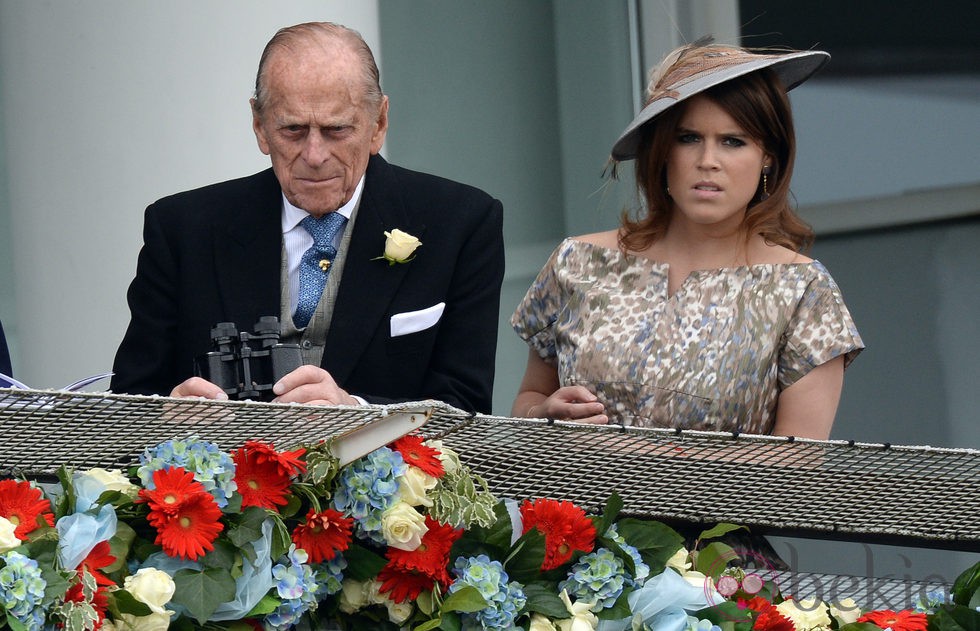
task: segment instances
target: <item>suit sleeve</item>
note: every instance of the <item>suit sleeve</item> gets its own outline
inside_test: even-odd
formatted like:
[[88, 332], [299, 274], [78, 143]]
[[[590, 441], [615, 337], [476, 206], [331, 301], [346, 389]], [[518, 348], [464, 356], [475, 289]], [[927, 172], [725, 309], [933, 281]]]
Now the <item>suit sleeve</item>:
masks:
[[179, 381], [173, 370], [175, 364], [177, 317], [177, 269], [176, 259], [167, 238], [159, 215], [152, 204], [144, 214], [143, 246], [138, 258], [136, 275], [129, 288], [127, 298], [131, 314], [131, 321], [115, 357], [113, 368], [114, 374], [110, 386], [112, 392], [135, 394], [168, 394]]

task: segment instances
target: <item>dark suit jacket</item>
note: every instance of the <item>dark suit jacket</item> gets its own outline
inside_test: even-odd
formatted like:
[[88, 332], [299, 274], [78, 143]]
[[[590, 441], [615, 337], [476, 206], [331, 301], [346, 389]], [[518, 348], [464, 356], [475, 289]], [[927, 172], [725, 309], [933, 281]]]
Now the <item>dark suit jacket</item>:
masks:
[[[374, 403], [434, 398], [469, 411], [490, 412], [500, 293], [503, 274], [502, 205], [476, 188], [394, 166], [375, 155], [369, 162], [366, 183], [352, 235], [321, 364], [345, 390]], [[271, 169], [255, 175], [169, 196], [151, 205], [145, 212], [143, 247], [127, 298], [133, 317], [115, 359], [111, 388], [116, 393], [169, 394], [174, 386], [193, 375], [193, 358], [210, 350], [210, 329], [216, 322], [231, 321], [248, 332], [260, 316], [280, 314], [281, 189]], [[447, 303], [440, 321], [429, 329], [393, 338], [390, 334], [391, 315], [427, 308], [440, 302]], [[412, 262], [391, 266], [382, 259], [386, 231], [397, 227], [423, 241]]]
[[7, 344], [2, 326], [0, 322], [0, 373], [3, 373], [9, 376], [12, 376], [12, 368]]

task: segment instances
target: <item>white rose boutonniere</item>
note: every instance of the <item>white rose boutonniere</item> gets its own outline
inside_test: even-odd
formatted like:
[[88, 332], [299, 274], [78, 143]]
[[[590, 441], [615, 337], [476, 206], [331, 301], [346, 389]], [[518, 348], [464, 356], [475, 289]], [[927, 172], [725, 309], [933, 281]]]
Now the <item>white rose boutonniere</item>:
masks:
[[410, 261], [414, 258], [413, 254], [418, 247], [422, 245], [421, 241], [416, 237], [408, 233], [402, 231], [396, 228], [389, 231], [384, 232], [386, 239], [384, 251], [382, 258], [388, 261], [390, 266], [396, 263], [406, 263]]

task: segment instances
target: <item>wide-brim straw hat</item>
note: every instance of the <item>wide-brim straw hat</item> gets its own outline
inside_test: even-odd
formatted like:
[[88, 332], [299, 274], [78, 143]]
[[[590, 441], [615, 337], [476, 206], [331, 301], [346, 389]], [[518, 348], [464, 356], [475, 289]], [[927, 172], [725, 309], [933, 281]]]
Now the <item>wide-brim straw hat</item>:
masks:
[[780, 53], [757, 53], [734, 47], [715, 45], [703, 45], [696, 43], [682, 49], [678, 53], [675, 61], [667, 63], [662, 75], [650, 89], [646, 105], [628, 126], [614, 145], [611, 154], [613, 159], [619, 161], [636, 158], [644, 126], [671, 107], [714, 86], [765, 68], [773, 69], [788, 92], [805, 81], [829, 61], [830, 55], [823, 51], [799, 51]]

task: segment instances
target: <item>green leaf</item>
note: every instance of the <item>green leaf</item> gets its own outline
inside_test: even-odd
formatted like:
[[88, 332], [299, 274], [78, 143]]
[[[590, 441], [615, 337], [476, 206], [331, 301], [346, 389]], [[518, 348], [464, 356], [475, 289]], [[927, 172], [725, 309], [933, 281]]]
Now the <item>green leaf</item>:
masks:
[[980, 631], [980, 612], [965, 606], [955, 605], [943, 605], [934, 615], [929, 617], [928, 631]]
[[220, 604], [230, 601], [235, 596], [235, 582], [228, 570], [221, 568], [212, 568], [202, 571], [186, 569], [177, 571], [174, 576], [175, 590], [172, 601], [183, 605], [198, 623], [203, 624], [214, 612]]
[[511, 579], [521, 583], [528, 583], [537, 578], [541, 572], [541, 567], [545, 558], [545, 538], [543, 534], [533, 527], [519, 539], [511, 550], [511, 555], [504, 563], [505, 568]]
[[489, 605], [477, 588], [468, 585], [448, 595], [443, 602], [440, 611], [445, 612], [454, 611], [470, 613], [482, 610]]
[[741, 609], [735, 602], [727, 601], [723, 601], [700, 610], [696, 612], [695, 616], [701, 619], [706, 619], [717, 625], [722, 626], [724, 622], [739, 624], [743, 622], [752, 623], [752, 611], [749, 609]]
[[9, 627], [11, 631], [28, 631], [28, 627], [22, 623], [15, 617], [8, 612], [5, 612], [6, 616], [6, 622]]
[[266, 518], [266, 513], [264, 509], [254, 506], [250, 506], [243, 511], [240, 518], [228, 529], [228, 538], [237, 548], [242, 548], [247, 544], [262, 538], [262, 525]]
[[441, 618], [434, 618], [423, 623], [417, 626], [413, 627], [413, 631], [431, 631], [432, 629], [436, 629], [440, 627], [442, 621]]
[[381, 570], [386, 564], [386, 560], [382, 557], [371, 551], [352, 542], [349, 547], [343, 554], [348, 564], [347, 572], [345, 578], [361, 581], [373, 579]]
[[955, 580], [951, 590], [952, 599], [955, 604], [962, 605], [968, 605], [976, 595], [980, 589], [980, 562], [977, 563], [959, 575]]
[[529, 583], [524, 586], [524, 591], [527, 601], [525, 607], [525, 611], [536, 612], [554, 619], [561, 619], [568, 618], [570, 614], [558, 595], [557, 590], [557, 584], [549, 583]]
[[670, 527], [660, 522], [629, 518], [617, 521], [617, 530], [625, 540], [639, 551], [644, 562], [650, 567], [651, 575], [656, 575], [663, 571], [667, 561], [685, 544], [682, 536]]
[[610, 526], [614, 523], [624, 505], [622, 498], [617, 493], [613, 492], [608, 498], [599, 522], [596, 525], [597, 536], [604, 537], [608, 531]]
[[271, 613], [276, 610], [282, 601], [270, 594], [266, 594], [253, 608], [249, 613], [247, 617], [257, 617], [264, 616]]
[[107, 592], [109, 609], [115, 616], [125, 613], [138, 617], [150, 615], [152, 611], [149, 606], [142, 602], [135, 599], [130, 592], [122, 589]]
[[710, 543], [698, 552], [695, 567], [696, 570], [710, 577], [717, 578], [726, 568], [729, 562], [739, 558], [732, 547], [718, 541]]
[[461, 631], [461, 620], [459, 615], [454, 612], [447, 612], [441, 619], [440, 623], [438, 628], [442, 631]]
[[431, 616], [433, 614], [434, 610], [433, 596], [431, 591], [421, 591], [415, 601], [416, 605], [420, 612], [427, 616]]
[[730, 532], [741, 529], [749, 530], [746, 527], [727, 523], [720, 523], [715, 526], [702, 532], [699, 536], [699, 540], [711, 539], [721, 537]]

